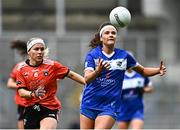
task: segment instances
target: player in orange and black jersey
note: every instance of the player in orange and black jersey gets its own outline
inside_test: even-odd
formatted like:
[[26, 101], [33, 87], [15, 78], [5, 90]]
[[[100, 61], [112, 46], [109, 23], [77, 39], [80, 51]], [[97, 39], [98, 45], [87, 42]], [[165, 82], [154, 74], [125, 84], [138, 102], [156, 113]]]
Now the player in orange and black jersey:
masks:
[[59, 100], [58, 100], [56, 96], [57, 88], [57, 79], [63, 79], [67, 77], [82, 84], [86, 84], [84, 78], [80, 75], [72, 71], [67, 67], [56, 61], [44, 58], [44, 51], [46, 48], [45, 42], [40, 38], [31, 38], [27, 43], [27, 50], [29, 58], [22, 64], [18, 67], [17, 80], [18, 92], [21, 97], [25, 98], [26, 102], [25, 105], [26, 109], [25, 107], [24, 127], [27, 129], [54, 129], [57, 127], [58, 117], [59, 110], [61, 110], [61, 104]]

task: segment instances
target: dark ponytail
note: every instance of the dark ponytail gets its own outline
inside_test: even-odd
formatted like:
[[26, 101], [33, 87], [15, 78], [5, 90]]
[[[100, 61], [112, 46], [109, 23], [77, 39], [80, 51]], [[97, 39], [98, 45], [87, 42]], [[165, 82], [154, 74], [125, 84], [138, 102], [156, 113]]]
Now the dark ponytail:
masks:
[[21, 52], [20, 53], [20, 54], [25, 55], [27, 54], [27, 50], [26, 41], [20, 40], [14, 40], [10, 42], [10, 47], [11, 49], [15, 49]]
[[96, 33], [94, 37], [90, 42], [89, 47], [94, 48], [98, 46], [99, 45], [103, 46], [102, 45], [102, 41], [101, 43], [99, 33]]

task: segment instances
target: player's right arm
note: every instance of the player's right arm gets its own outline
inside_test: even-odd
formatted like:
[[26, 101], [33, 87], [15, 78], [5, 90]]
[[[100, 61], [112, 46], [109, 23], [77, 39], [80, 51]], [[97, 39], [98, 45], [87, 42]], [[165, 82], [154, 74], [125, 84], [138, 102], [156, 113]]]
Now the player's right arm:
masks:
[[35, 96], [33, 94], [32, 91], [29, 91], [23, 88], [19, 88], [18, 91], [19, 95], [23, 98], [29, 99]]
[[98, 64], [96, 68], [94, 69], [96, 70], [85, 69], [84, 73], [84, 77], [87, 84], [88, 83], [96, 79], [100, 74], [102, 70], [107, 69], [107, 71], [110, 67], [110, 64], [107, 62], [103, 62], [103, 59], [99, 59], [98, 62]]
[[19, 64], [19, 63], [15, 65], [11, 73], [10, 72], [10, 76], [7, 83], [7, 87], [13, 89], [17, 89], [16, 80], [17, 68]]
[[7, 85], [8, 88], [17, 89], [17, 87], [15, 79], [14, 79], [10, 77], [8, 80]]
[[[18, 70], [17, 68], [16, 71], [12, 71], [12, 72], [16, 72], [16, 75], [14, 74], [16, 78], [16, 86], [18, 90], [19, 95], [23, 98], [27, 98], [28, 99], [32, 97], [31, 91], [28, 90], [26, 86], [25, 80], [21, 71], [21, 66]], [[13, 82], [8, 82], [11, 83]]]
[[44, 96], [45, 96], [46, 91], [45, 91], [43, 87], [39, 87], [39, 88], [33, 91], [26, 90], [25, 88], [19, 88], [18, 91], [19, 95], [24, 98], [28, 99], [35, 98], [39, 98], [40, 99]]

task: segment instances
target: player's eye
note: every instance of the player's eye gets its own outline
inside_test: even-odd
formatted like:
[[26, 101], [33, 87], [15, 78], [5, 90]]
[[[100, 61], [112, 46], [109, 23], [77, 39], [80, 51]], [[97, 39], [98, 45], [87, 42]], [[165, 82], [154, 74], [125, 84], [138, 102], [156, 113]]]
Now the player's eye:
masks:
[[40, 48], [41, 51], [44, 51], [44, 48]]
[[116, 31], [112, 31], [111, 34], [116, 35], [117, 34]]

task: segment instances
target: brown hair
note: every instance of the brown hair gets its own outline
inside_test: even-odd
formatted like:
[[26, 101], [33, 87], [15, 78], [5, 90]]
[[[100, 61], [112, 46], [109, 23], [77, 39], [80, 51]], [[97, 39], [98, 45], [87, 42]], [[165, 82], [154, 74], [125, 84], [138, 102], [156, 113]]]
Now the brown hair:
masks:
[[[94, 37], [90, 42], [89, 47], [94, 48], [98, 46], [98, 45], [102, 46], [102, 42], [100, 40], [100, 31], [104, 26], [109, 25], [115, 26], [114, 25], [113, 25], [108, 21], [107, 21], [102, 24], [101, 25], [99, 28], [97, 33], [95, 33]], [[117, 27], [115, 27], [115, 28], [116, 28]]]
[[20, 40], [14, 40], [10, 42], [10, 47], [11, 49], [15, 49], [21, 52], [19, 53], [23, 55], [24, 55], [28, 54], [27, 53], [26, 41]]

